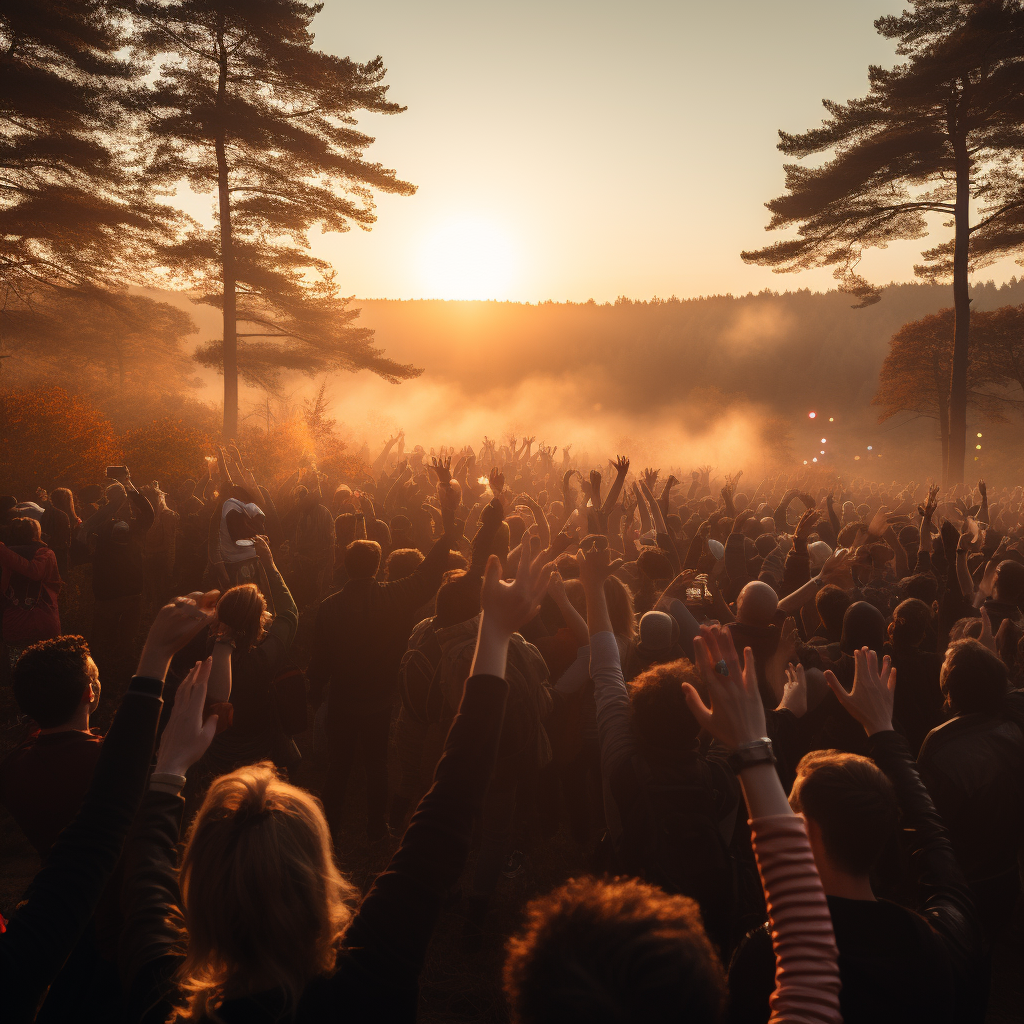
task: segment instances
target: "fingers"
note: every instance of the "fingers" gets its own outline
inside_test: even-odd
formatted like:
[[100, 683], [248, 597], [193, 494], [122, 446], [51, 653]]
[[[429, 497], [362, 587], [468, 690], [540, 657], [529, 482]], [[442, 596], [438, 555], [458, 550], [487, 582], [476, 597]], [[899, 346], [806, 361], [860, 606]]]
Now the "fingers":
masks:
[[831, 670], [825, 670], [824, 677], [826, 682], [844, 709], [849, 707], [849, 695], [838, 679]]
[[684, 698], [691, 713], [702, 728], [706, 728], [712, 719], [711, 710], [706, 707], [696, 689], [689, 682], [682, 682], [682, 689]]

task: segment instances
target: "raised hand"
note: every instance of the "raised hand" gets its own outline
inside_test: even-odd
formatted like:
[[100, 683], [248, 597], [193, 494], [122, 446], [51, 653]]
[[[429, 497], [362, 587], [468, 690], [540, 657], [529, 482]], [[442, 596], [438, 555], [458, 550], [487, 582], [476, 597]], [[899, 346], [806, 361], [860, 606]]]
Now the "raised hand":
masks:
[[623, 477], [625, 477], [629, 470], [630, 462], [628, 458], [624, 456], [618, 456], [614, 462], [613, 466], [618, 474]]
[[889, 510], [884, 506], [879, 508], [870, 521], [868, 527], [868, 534], [873, 538], [877, 538], [883, 536], [889, 528], [887, 517]]
[[505, 477], [502, 471], [497, 467], [493, 467], [490, 471], [488, 477], [488, 481], [490, 489], [494, 497], [500, 497], [504, 490], [505, 486]]
[[434, 458], [431, 461], [431, 469], [436, 475], [440, 484], [446, 486], [450, 483], [452, 478], [451, 469], [451, 456], [442, 459]]
[[175, 598], [158, 612], [150, 628], [137, 669], [137, 675], [149, 678], [164, 679], [172, 657], [204, 627], [212, 625], [216, 620], [216, 606], [221, 593], [215, 590], [204, 593], [198, 592]]
[[795, 535], [797, 538], [806, 540], [821, 519], [821, 513], [815, 509], [811, 508], [806, 510], [801, 516], [796, 526]]
[[551, 563], [545, 561], [543, 552], [531, 561], [528, 557], [521, 557], [514, 582], [509, 583], [501, 580], [501, 564], [496, 555], [490, 555], [486, 566], [481, 593], [481, 605], [484, 619], [488, 626], [507, 638], [516, 632], [536, 615], [551, 580]]
[[646, 468], [643, 470], [642, 477], [644, 482], [648, 488], [653, 491], [656, 485], [660, 470], [651, 468]]
[[785, 670], [785, 683], [782, 699], [777, 710], [787, 709], [799, 719], [807, 712], [807, 685], [805, 671], [802, 665], [789, 663]]
[[208, 748], [216, 732], [219, 717], [214, 713], [203, 723], [203, 713], [207, 692], [207, 685], [212, 665], [212, 657], [196, 664], [179, 686], [175, 694], [174, 704], [162, 735], [156, 761], [155, 772], [184, 776], [192, 765], [201, 758]]
[[591, 544], [586, 551], [582, 550], [578, 551], [576, 557], [579, 567], [581, 584], [587, 589], [591, 589], [603, 586], [605, 580], [615, 572], [623, 563], [621, 558], [613, 560], [606, 541], [603, 545]]
[[852, 690], [848, 693], [831, 670], [825, 672], [826, 681], [840, 703], [857, 722], [863, 726], [868, 736], [878, 732], [891, 731], [896, 672], [891, 666], [890, 658], [886, 655], [879, 670], [876, 652], [864, 647], [855, 651], [855, 676]]
[[732, 750], [747, 743], [752, 743], [766, 735], [765, 713], [758, 687], [753, 654], [749, 647], [744, 650], [744, 661], [741, 665], [728, 628], [701, 626], [701, 636], [694, 638], [696, 661], [706, 685], [712, 707], [707, 708], [693, 685], [684, 682], [682, 686], [687, 705], [702, 728]]

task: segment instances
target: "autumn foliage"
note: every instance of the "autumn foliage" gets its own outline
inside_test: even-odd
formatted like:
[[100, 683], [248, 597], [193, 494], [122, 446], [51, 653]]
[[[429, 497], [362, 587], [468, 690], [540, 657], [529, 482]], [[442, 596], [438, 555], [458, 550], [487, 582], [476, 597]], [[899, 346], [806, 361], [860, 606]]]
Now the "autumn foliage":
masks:
[[25, 500], [34, 497], [36, 487], [41, 485], [49, 489], [59, 486], [77, 488], [102, 480], [106, 465], [120, 462], [121, 444], [110, 423], [93, 405], [57, 386], [0, 391], [0, 490]]

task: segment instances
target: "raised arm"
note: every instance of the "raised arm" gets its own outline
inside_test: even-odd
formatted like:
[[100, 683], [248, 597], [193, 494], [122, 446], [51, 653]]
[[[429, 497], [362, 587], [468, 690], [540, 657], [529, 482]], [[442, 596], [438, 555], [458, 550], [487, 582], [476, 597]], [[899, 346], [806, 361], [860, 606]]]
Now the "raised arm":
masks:
[[0, 939], [0, 985], [4, 994], [5, 1021], [31, 1020], [45, 990], [64, 963], [88, 923], [120, 857], [124, 840], [141, 800], [150, 764], [162, 702], [163, 683], [172, 655], [214, 618], [217, 592], [194, 599], [179, 598], [160, 611], [150, 630], [136, 674], [122, 700], [103, 744], [90, 787], [78, 815], [61, 834]]
[[842, 1019], [839, 1007], [840, 978], [837, 952], [829, 910], [817, 871], [803, 820], [791, 810], [775, 767], [751, 649], [745, 649], [742, 666], [728, 630], [704, 627], [695, 643], [697, 661], [712, 704], [708, 709], [691, 683], [683, 683], [685, 698], [696, 719], [712, 736], [734, 752], [735, 764], [750, 818], [753, 845], [763, 885], [776, 960], [776, 987], [770, 999], [772, 1022], [839, 1024]]
[[619, 499], [629, 468], [629, 459], [624, 456], [618, 456], [613, 465], [616, 470], [616, 477], [612, 484], [602, 507], [602, 513], [607, 517]]
[[[365, 957], [367, 969], [373, 970], [375, 956], [387, 951], [386, 977], [393, 978], [395, 960], [410, 978], [418, 974], [438, 916], [467, 859], [474, 821], [479, 813], [494, 770], [508, 689], [505, 679], [510, 638], [538, 612], [550, 575], [550, 565], [538, 559], [531, 564], [524, 559], [514, 583], [502, 583], [500, 560], [492, 555], [487, 564], [481, 598], [482, 612], [472, 667], [431, 788], [420, 802], [399, 848], [366, 896], [346, 934], [347, 947]], [[337, 980], [339, 1010], [344, 1010], [346, 976]]]

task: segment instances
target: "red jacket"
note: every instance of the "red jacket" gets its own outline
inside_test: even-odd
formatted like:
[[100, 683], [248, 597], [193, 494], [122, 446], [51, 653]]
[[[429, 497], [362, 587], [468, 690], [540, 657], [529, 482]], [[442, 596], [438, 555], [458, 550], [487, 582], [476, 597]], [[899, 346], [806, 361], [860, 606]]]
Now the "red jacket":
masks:
[[0, 593], [3, 599], [2, 635], [5, 642], [22, 645], [61, 635], [57, 600], [62, 583], [54, 551], [44, 544], [32, 545], [33, 551], [27, 546], [20, 549], [32, 556], [25, 558], [15, 550], [0, 543]]

